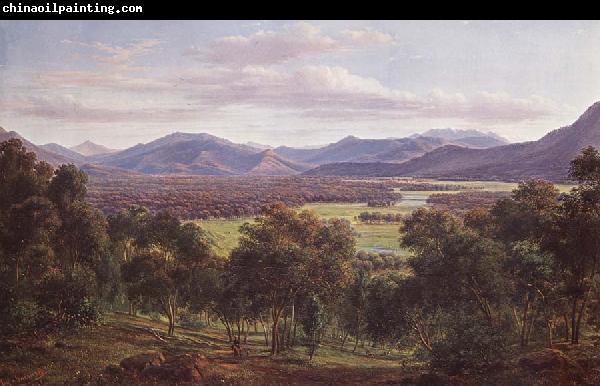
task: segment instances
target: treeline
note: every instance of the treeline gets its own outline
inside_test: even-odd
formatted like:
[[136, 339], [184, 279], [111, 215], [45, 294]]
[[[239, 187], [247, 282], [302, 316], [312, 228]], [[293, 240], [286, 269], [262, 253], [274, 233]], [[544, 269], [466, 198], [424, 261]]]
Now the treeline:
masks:
[[367, 202], [367, 206], [370, 207], [390, 207], [396, 204], [396, 199], [369, 199]]
[[362, 271], [376, 273], [388, 270], [402, 270], [406, 265], [406, 257], [389, 252], [370, 252], [362, 250], [357, 252], [352, 263], [353, 267], [356, 271]]
[[436, 208], [448, 210], [459, 213], [468, 211], [477, 208], [490, 208], [499, 200], [510, 196], [510, 192], [473, 191], [469, 191], [463, 192], [449, 194], [443, 193], [436, 193], [432, 194], [427, 198], [426, 202]]
[[259, 215], [262, 208], [275, 202], [280, 202], [291, 207], [299, 207], [310, 202], [394, 202], [400, 199], [402, 194], [393, 191], [397, 184], [393, 182], [352, 181], [337, 177], [306, 177], [300, 176], [280, 177], [163, 176], [133, 176], [115, 178], [93, 177], [89, 186], [88, 201], [108, 215], [133, 205], [143, 205], [152, 212], [166, 210], [183, 219], [235, 218]]
[[367, 223], [373, 224], [388, 223], [400, 223], [403, 218], [402, 214], [398, 213], [392, 213], [370, 212], [362, 212], [356, 217], [361, 221]]
[[457, 184], [439, 183], [434, 183], [424, 182], [418, 179], [408, 180], [405, 178], [383, 177], [366, 177], [363, 179], [357, 179], [356, 177], [348, 180], [363, 182], [380, 183], [388, 184], [387, 185], [401, 191], [455, 191], [473, 189], [482, 189], [484, 186], [469, 186]]

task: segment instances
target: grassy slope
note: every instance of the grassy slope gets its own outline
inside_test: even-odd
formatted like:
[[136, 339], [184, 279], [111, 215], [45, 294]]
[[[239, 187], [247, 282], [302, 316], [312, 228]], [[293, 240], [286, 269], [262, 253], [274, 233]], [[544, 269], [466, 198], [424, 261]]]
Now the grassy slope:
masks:
[[[262, 339], [262, 331], [251, 332], [247, 344], [243, 345], [250, 355], [242, 358], [233, 358], [223, 330], [213, 327], [198, 329], [177, 328], [175, 337], [160, 341], [146, 330], [151, 328], [160, 332], [163, 337], [167, 327], [165, 322], [118, 314], [108, 314], [100, 326], [80, 330], [61, 336], [51, 336], [10, 340], [18, 347], [7, 351], [5, 341], [0, 346], [0, 385], [25, 384], [72, 385], [106, 385], [115, 383], [108, 380], [104, 370], [108, 365], [117, 365], [122, 358], [152, 350], [160, 351], [168, 355], [197, 352], [206, 356], [211, 364], [203, 373], [203, 385], [367, 385], [402, 384], [407, 378], [417, 379], [418, 375], [430, 371], [423, 364], [415, 361], [408, 352], [393, 350], [387, 355], [381, 350], [359, 347], [355, 353], [351, 352], [352, 342], [348, 342], [343, 350], [337, 344], [325, 343], [318, 350], [312, 362], [308, 362], [305, 347], [297, 346], [275, 358], [270, 357]], [[502, 367], [485, 373], [470, 373], [454, 379], [459, 385], [574, 385], [569, 379], [553, 378], [552, 374], [524, 369], [519, 364], [520, 357], [543, 349], [542, 342], [523, 350], [514, 345], [515, 351]], [[600, 359], [596, 336], [588, 336], [580, 345], [575, 346], [558, 342], [554, 347], [582, 365], [587, 379], [583, 384], [600, 384]], [[126, 378], [119, 384], [128, 385], [154, 384], [135, 378]], [[67, 347], [55, 347], [55, 341], [63, 342]]]
[[[8, 354], [4, 354], [0, 363], [0, 383], [13, 384], [18, 377], [27, 377], [37, 372], [43, 376], [39, 380], [45, 384], [80, 384], [99, 379], [106, 366], [119, 363], [122, 358], [151, 350], [157, 350], [169, 354], [198, 352], [207, 356], [214, 364], [206, 375], [210, 379], [209, 384], [306, 384], [329, 384], [343, 376], [346, 384], [367, 384], [372, 377], [377, 376], [384, 380], [401, 376], [406, 353], [397, 352], [385, 357], [382, 351], [373, 350], [369, 357], [360, 345], [356, 353], [350, 351], [352, 344], [348, 343], [344, 350], [328, 345], [320, 347], [312, 363], [308, 363], [305, 348], [298, 347], [275, 359], [270, 359], [260, 331], [251, 333], [246, 347], [250, 355], [243, 359], [233, 358], [223, 331], [214, 327], [200, 329], [187, 329], [180, 326], [176, 331], [176, 337], [168, 339], [166, 343], [160, 342], [144, 329], [150, 328], [161, 331], [161, 336], [166, 330], [166, 323], [141, 317], [132, 317], [122, 314], [107, 314], [101, 326], [79, 330], [67, 335], [40, 338], [25, 344]], [[67, 347], [59, 348], [54, 346], [56, 340], [65, 343]]]

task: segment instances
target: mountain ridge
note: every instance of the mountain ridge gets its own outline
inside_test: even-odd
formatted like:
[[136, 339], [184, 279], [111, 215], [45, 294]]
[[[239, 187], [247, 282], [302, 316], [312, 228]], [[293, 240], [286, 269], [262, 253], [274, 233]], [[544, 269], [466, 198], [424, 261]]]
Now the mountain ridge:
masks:
[[528, 178], [543, 178], [553, 180], [566, 180], [570, 161], [586, 146], [600, 147], [600, 101], [591, 106], [574, 122], [570, 125], [553, 130], [538, 140], [481, 149], [468, 148], [452, 145], [443, 146], [421, 156], [396, 165], [388, 164], [384, 165], [338, 164], [322, 165], [305, 173], [311, 175], [343, 175], [349, 173], [354, 176], [405, 176], [434, 178], [504, 180], [518, 180]]

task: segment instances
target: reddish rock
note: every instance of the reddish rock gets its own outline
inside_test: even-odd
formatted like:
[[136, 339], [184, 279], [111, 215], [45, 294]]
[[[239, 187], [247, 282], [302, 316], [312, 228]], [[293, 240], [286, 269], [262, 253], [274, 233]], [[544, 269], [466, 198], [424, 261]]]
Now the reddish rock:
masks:
[[145, 369], [150, 366], [154, 366], [159, 365], [165, 361], [165, 358], [161, 352], [153, 351], [132, 356], [124, 359], [120, 362], [120, 366], [129, 371], [141, 372]]
[[166, 360], [162, 364], [149, 366], [142, 371], [141, 375], [147, 377], [165, 381], [194, 382], [200, 381], [202, 378], [202, 370], [209, 364], [205, 356], [198, 354], [184, 354], [171, 357]]

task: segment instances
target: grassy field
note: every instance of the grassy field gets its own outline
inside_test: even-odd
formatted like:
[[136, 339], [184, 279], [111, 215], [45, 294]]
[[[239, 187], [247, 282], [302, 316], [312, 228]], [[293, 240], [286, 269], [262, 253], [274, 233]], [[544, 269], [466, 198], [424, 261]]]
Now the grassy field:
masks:
[[248, 218], [244, 219], [220, 220], [198, 220], [194, 222], [199, 225], [209, 233], [214, 242], [214, 249], [217, 254], [221, 256], [227, 256], [231, 250], [237, 246], [239, 237], [239, 228], [243, 223], [252, 221], [252, 218]]
[[[384, 382], [404, 375], [407, 352], [392, 351], [386, 356], [383, 350], [369, 348], [359, 347], [355, 353], [351, 352], [353, 343], [348, 341], [343, 349], [337, 344], [325, 343], [319, 348], [313, 361], [309, 363], [305, 347], [296, 346], [275, 359], [270, 358], [262, 337], [262, 331], [250, 332], [245, 348], [249, 354], [246, 358], [233, 358], [224, 331], [216, 327], [192, 328], [178, 327], [173, 338], [165, 337], [166, 323], [139, 316], [133, 317], [119, 313], [105, 315], [103, 323], [97, 327], [82, 329], [66, 334], [40, 337], [27, 343], [21, 342], [16, 350], [4, 355], [0, 365], [0, 385], [20, 383], [25, 384], [76, 385], [89, 384], [110, 384], [106, 380], [102, 383], [106, 366], [118, 365], [122, 358], [153, 350], [160, 351], [168, 355], [187, 353], [202, 353], [213, 363], [204, 374], [204, 384], [215, 385], [245, 385], [334, 384], [343, 379], [343, 384], [375, 384], [374, 378]], [[159, 341], [147, 329], [158, 331], [165, 341]]]
[[[378, 208], [370, 208], [365, 204], [355, 203], [315, 203], [306, 205], [301, 208], [315, 211], [321, 218], [330, 218], [334, 217], [346, 219], [351, 222], [356, 232], [357, 246], [358, 250], [367, 250], [371, 251], [390, 250], [400, 254], [402, 251], [399, 246], [398, 224], [365, 224], [355, 220], [356, 216], [365, 211], [377, 211], [383, 213], [394, 213], [408, 214], [420, 205], [400, 204], [392, 207]], [[201, 226], [208, 232], [215, 242], [214, 248], [219, 255], [226, 256], [237, 245], [239, 237], [239, 227], [246, 221], [252, 222], [252, 218], [224, 220], [198, 220], [194, 222]]]
[[[518, 183], [514, 182], [486, 181], [459, 181], [437, 180], [417, 180], [420, 182], [424, 182], [436, 185], [461, 185], [466, 187], [469, 189], [475, 189], [487, 191], [511, 191], [517, 188]], [[561, 192], [568, 192], [575, 185], [567, 184], [554, 184], [559, 190]]]

